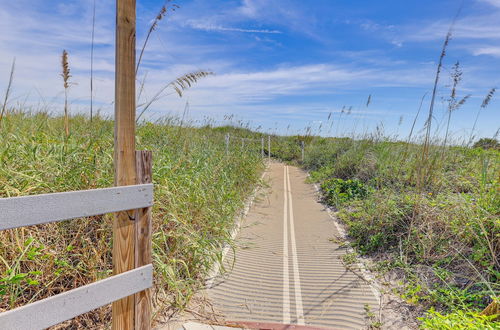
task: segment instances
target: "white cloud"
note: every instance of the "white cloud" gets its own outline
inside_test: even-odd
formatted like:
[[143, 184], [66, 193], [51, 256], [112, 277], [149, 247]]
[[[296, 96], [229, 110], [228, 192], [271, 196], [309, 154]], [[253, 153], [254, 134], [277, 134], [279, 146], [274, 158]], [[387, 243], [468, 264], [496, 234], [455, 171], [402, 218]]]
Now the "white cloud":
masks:
[[[341, 67], [329, 64], [317, 64], [290, 67], [288, 66], [265, 71], [243, 72], [231, 72], [223, 73], [201, 80], [190, 90], [186, 93], [186, 97], [192, 106], [211, 114], [243, 111], [248, 114], [257, 113], [264, 108], [270, 110], [270, 104], [283, 97], [328, 96], [370, 88], [394, 86], [401, 87], [423, 87], [431, 84], [433, 67], [429, 66], [411, 69], [391, 70], [351, 68]], [[181, 110], [185, 101], [172, 96], [161, 100], [154, 108], [158, 109], [176, 109]], [[149, 83], [150, 92], [157, 89], [162, 84], [165, 73], [161, 72], [151, 72]], [[310, 113], [310, 105], [299, 104], [286, 106], [289, 111]], [[272, 105], [273, 113], [280, 113], [282, 106]], [[187, 66], [184, 70], [191, 70]]]
[[253, 33], [272, 34], [281, 34], [282, 32], [278, 30], [260, 29], [249, 29], [230, 27], [226, 27], [216, 24], [214, 24], [192, 20], [188, 20], [186, 24], [192, 28], [200, 30], [208, 31], [231, 32]]
[[[500, 30], [500, 11], [494, 11], [486, 15], [471, 15], [458, 20], [456, 23], [452, 32], [452, 37], [455, 39], [472, 39], [470, 40], [480, 39], [487, 40], [485, 39], [496, 40], [500, 39], [500, 33], [497, 32]], [[451, 24], [451, 20], [438, 20], [427, 24], [423, 22], [416, 26], [406, 28], [405, 38], [408, 40], [420, 41], [443, 40]]]
[[500, 9], [500, 0], [481, 0], [479, 1], [484, 2], [496, 7], [499, 7]]
[[304, 6], [302, 2], [298, 2], [290, 0], [273, 1], [265, 0], [243, 0], [240, 6], [235, 10], [233, 14], [240, 15], [242, 19], [252, 19], [263, 23], [282, 27], [291, 30], [295, 33], [307, 36], [318, 41], [322, 41], [323, 37], [319, 36], [315, 30], [317, 20], [312, 11], [304, 10]]
[[[324, 103], [335, 102], [330, 100], [365, 98], [369, 91], [379, 88], [396, 87], [408, 90], [431, 87], [436, 65], [406, 57], [396, 58], [384, 49], [364, 49], [352, 52], [342, 48], [324, 47], [321, 51], [332, 56], [317, 58], [305, 56], [297, 60], [284, 56], [280, 64], [264, 59], [255, 66], [255, 55], [250, 48], [255, 44], [277, 44], [273, 39], [278, 33], [311, 29], [314, 33], [314, 18], [292, 6], [289, 1], [271, 2], [264, 0], [245, 0], [241, 7], [219, 11], [211, 17], [209, 10], [201, 10], [197, 7], [188, 12], [187, 7], [168, 20], [153, 34], [145, 53], [141, 73], [148, 72], [145, 96], [151, 96], [168, 82], [187, 72], [203, 69], [214, 70], [218, 75], [200, 80], [180, 99], [173, 94], [160, 100], [145, 114], [159, 116], [171, 112], [182, 112], [187, 98], [192, 106], [192, 115], [213, 117], [221, 113], [236, 113], [256, 120], [296, 116], [300, 125], [311, 116], [321, 116], [330, 109]], [[69, 49], [73, 85], [70, 90], [73, 111], [86, 109], [89, 97], [90, 41], [90, 2], [83, 0], [72, 1], [70, 5], [62, 5], [49, 12], [44, 5], [29, 0], [18, 0], [5, 3], [0, 10], [0, 58], [0, 91], [4, 91], [12, 58], [17, 57], [13, 96], [20, 100], [29, 94], [29, 102], [36, 107], [41, 94], [55, 111], [61, 111], [62, 82], [60, 76], [60, 55], [63, 48]], [[114, 37], [113, 2], [98, 2], [97, 12], [95, 74], [95, 98], [106, 114], [112, 114], [114, 91]], [[478, 30], [497, 41], [499, 27], [494, 18], [496, 14], [490, 13], [486, 18], [463, 18], [457, 26], [457, 35], [472, 35]], [[253, 33], [237, 45], [209, 40], [204, 33], [184, 28], [186, 24], [198, 30]], [[400, 46], [404, 38], [399, 39], [399, 28], [374, 23], [364, 28], [375, 29], [396, 46]], [[474, 55], [499, 56], [499, 49], [479, 40]], [[428, 40], [441, 39], [445, 35], [429, 26], [422, 32], [417, 32], [415, 39]], [[353, 115], [379, 117], [389, 114], [381, 107], [379, 113], [370, 107], [369, 113], [353, 111]], [[471, 79], [468, 75], [467, 80], [475, 89], [482, 84], [490, 84], [491, 79]], [[433, 28], [447, 30], [448, 22], [439, 20]], [[143, 23], [152, 16], [144, 13], [137, 26], [144, 29]], [[139, 45], [144, 35], [144, 30], [139, 30], [138, 39]], [[244, 54], [233, 51], [235, 47], [244, 47]], [[387, 102], [393, 102], [399, 95], [391, 95]], [[412, 103], [406, 97], [402, 102]]]
[[477, 56], [480, 55], [488, 55], [496, 57], [500, 57], [500, 47], [481, 47], [483, 48], [479, 48], [475, 49], [472, 51], [473, 55]]
[[244, 15], [250, 17], [254, 18], [258, 15], [259, 11], [259, 7], [263, 6], [262, 5], [259, 1], [251, 0], [243, 0], [241, 7], [238, 8], [238, 11]]

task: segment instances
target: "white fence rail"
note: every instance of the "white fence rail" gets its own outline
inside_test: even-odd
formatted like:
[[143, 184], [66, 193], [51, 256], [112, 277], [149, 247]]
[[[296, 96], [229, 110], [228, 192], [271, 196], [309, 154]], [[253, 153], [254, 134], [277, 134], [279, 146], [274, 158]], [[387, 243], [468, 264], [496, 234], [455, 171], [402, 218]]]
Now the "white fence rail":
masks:
[[83, 286], [6, 312], [0, 314], [0, 329], [7, 330], [23, 330], [44, 329], [108, 304], [112, 302], [144, 290], [152, 286], [152, 265], [150, 264]]
[[103, 214], [148, 207], [153, 205], [153, 184], [141, 184], [143, 185], [124, 186], [109, 188], [77, 191], [47, 194], [29, 196], [6, 198], [0, 199], [0, 230], [10, 229], [20, 227], [60, 221]]
[[[6, 198], [0, 198], [0, 230], [3, 230], [46, 223], [117, 212], [150, 208], [153, 204], [153, 183], [98, 189]], [[153, 277], [153, 268], [149, 260], [147, 265], [136, 265], [137, 268], [110, 277], [15, 309], [0, 313], [0, 330], [23, 330], [44, 329], [118, 300], [140, 292], [152, 287]], [[149, 329], [149, 314], [138, 328]], [[147, 254], [151, 251], [135, 251]], [[136, 246], [149, 246], [143, 243]], [[144, 238], [150, 240], [150, 235]], [[131, 217], [131, 221], [138, 220]]]

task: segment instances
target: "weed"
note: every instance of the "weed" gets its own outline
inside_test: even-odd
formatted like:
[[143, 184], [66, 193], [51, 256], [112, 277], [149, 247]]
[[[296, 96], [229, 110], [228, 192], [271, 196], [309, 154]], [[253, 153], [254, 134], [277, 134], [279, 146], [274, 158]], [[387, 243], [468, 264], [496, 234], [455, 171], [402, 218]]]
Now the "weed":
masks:
[[321, 185], [321, 188], [325, 197], [327, 203], [333, 206], [338, 207], [347, 202], [351, 200], [360, 199], [366, 198], [368, 194], [368, 190], [363, 183], [356, 179], [344, 180], [336, 178], [332, 178], [324, 181]]
[[[153, 212], [153, 255], [155, 274], [154, 307], [157, 312], [170, 308], [183, 308], [202, 283], [213, 264], [220, 261], [221, 247], [230, 242], [233, 219], [258, 181], [262, 167], [260, 141], [246, 144], [245, 149], [232, 145], [227, 155], [224, 146], [224, 136], [228, 131], [234, 136], [250, 137], [250, 131], [235, 128], [179, 127], [175, 118], [166, 118], [156, 123], [140, 123], [137, 132], [137, 148], [152, 150], [154, 155], [153, 176], [155, 187], [155, 202]], [[6, 197], [75, 190], [109, 187], [113, 185], [113, 121], [95, 115], [92, 123], [83, 116], [72, 116], [72, 134], [68, 137], [61, 133], [65, 118], [54, 118], [45, 113], [15, 112], [4, 118], [0, 139], [0, 197]], [[110, 276], [111, 267], [111, 216], [97, 216], [89, 218], [4, 231], [0, 232], [0, 308], [7, 309], [50, 296]], [[110, 309], [104, 308], [71, 321], [73, 325], [80, 323], [92, 328], [94, 323], [108, 323]], [[88, 139], [91, 126], [93, 139]]]
[[351, 252], [353, 253], [347, 253], [343, 255], [342, 256], [342, 262], [347, 266], [349, 266], [355, 264], [357, 261], [357, 256], [355, 252]]

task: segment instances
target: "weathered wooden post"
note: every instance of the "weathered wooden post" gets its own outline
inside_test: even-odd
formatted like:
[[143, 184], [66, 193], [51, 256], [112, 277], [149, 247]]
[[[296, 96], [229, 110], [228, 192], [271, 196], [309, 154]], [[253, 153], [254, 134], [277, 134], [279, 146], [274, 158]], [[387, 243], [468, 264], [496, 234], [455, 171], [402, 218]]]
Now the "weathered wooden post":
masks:
[[271, 159], [271, 138], [272, 137], [268, 136], [268, 158], [270, 162]]
[[[136, 0], [116, 0], [116, 48], [115, 71], [115, 146], [114, 153], [115, 175], [115, 186], [136, 185], [135, 125], [135, 57], [136, 33], [135, 29], [136, 15]], [[136, 215], [136, 211], [117, 212], [113, 222], [113, 274], [118, 274], [131, 270], [135, 267], [134, 235], [135, 227], [134, 219]], [[134, 295], [116, 301], [112, 305], [112, 328], [116, 330], [126, 330], [134, 328]]]
[[304, 160], [304, 141], [301, 141], [301, 159], [303, 163]]
[[264, 152], [264, 137], [261, 137], [261, 153], [263, 159], [265, 157]]
[[226, 154], [227, 155], [229, 155], [229, 148], [230, 136], [228, 132], [225, 137]]
[[[152, 207], [137, 210], [135, 224], [135, 268], [141, 267], [152, 263]], [[151, 290], [147, 289], [135, 294], [135, 330], [147, 330], [151, 329]], [[137, 184], [145, 184], [152, 183], [152, 151], [136, 151], [136, 160]]]

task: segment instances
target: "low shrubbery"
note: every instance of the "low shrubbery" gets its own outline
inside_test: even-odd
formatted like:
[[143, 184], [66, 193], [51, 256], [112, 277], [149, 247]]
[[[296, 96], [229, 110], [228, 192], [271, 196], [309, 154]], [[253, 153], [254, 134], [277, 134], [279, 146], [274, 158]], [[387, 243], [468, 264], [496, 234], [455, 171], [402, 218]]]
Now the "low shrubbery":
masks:
[[[481, 143], [480, 148], [429, 146], [428, 155], [423, 158], [421, 145], [370, 139], [356, 139], [317, 138], [307, 145], [305, 160], [301, 163], [310, 173], [310, 180], [320, 183], [325, 201], [339, 210], [338, 215], [345, 225], [353, 246], [361, 253], [376, 256], [378, 270], [396, 272], [401, 280], [402, 290], [398, 293], [409, 303], [416, 304], [424, 309], [435, 308], [423, 317], [422, 326], [427, 328], [466, 327], [472, 324], [489, 324], [487, 318], [477, 317], [477, 313], [486, 307], [500, 293], [500, 199], [499, 188], [500, 152], [488, 147], [492, 144]], [[281, 143], [295, 143], [284, 137]]]
[[349, 201], [357, 199], [362, 199], [368, 196], [368, 189], [363, 183], [356, 179], [345, 180], [338, 178], [331, 178], [322, 182], [321, 187], [323, 193], [325, 197], [326, 202], [331, 205], [338, 207]]
[[[137, 131], [137, 149], [153, 150], [153, 180], [155, 184], [155, 203], [153, 213], [153, 248], [155, 292], [155, 305], [158, 312], [168, 306], [183, 307], [202, 282], [213, 263], [221, 260], [222, 246], [229, 242], [234, 217], [257, 182], [262, 166], [259, 143], [247, 144], [243, 150], [239, 143], [232, 143], [229, 154], [225, 151], [224, 136], [228, 131], [234, 136], [251, 137], [252, 132], [228, 127], [215, 129], [208, 127], [201, 128], [177, 127], [173, 121], [165, 121], [140, 124]], [[113, 185], [113, 121], [95, 116], [91, 124], [85, 117], [71, 117], [71, 135], [65, 138], [63, 119], [43, 114], [10, 113], [3, 119], [0, 135], [0, 197], [7, 197], [73, 190], [108, 187]], [[111, 272], [112, 216], [97, 216], [89, 218], [4, 231], [0, 235], [0, 309], [8, 309], [71, 289], [108, 276]], [[73, 326], [78, 324], [86, 328], [109, 320], [109, 308], [104, 308], [71, 321]]]
[[421, 318], [422, 324], [422, 328], [427, 329], [454, 330], [491, 330], [499, 328], [498, 323], [494, 322], [496, 317], [499, 317], [493, 315], [487, 316], [474, 312], [466, 312], [460, 310], [444, 315], [432, 309], [426, 314], [426, 317]]

